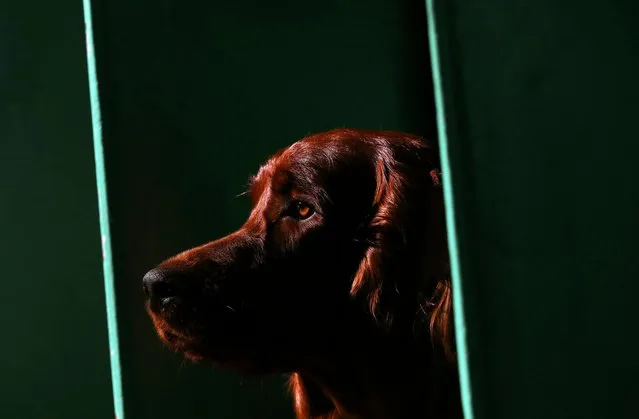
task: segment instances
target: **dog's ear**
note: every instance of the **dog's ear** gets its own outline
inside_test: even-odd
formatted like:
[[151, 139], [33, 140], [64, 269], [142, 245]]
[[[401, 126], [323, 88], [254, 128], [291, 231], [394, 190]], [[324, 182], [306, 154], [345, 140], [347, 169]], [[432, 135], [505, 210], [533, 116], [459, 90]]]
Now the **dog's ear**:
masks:
[[438, 281], [434, 292], [427, 302], [429, 308], [426, 313], [428, 317], [430, 335], [433, 342], [437, 342], [442, 349], [445, 357], [453, 361], [456, 357], [453, 316], [452, 295], [452, 286], [449, 276]]
[[[442, 191], [436, 156], [432, 149], [422, 148], [405, 153], [398, 159], [393, 150], [384, 149], [378, 154], [376, 164], [376, 188], [373, 203], [373, 215], [367, 225], [366, 236], [368, 246], [358, 268], [351, 287], [351, 296], [366, 295], [371, 312], [377, 321], [389, 327], [404, 308], [409, 310], [417, 306], [422, 313], [433, 340], [448, 353], [452, 350], [452, 315], [451, 293]], [[404, 314], [411, 318], [418, 314], [413, 312]], [[421, 277], [405, 277], [410, 272]]]
[[[366, 292], [371, 312], [376, 319], [389, 324], [392, 320], [390, 311], [383, 309], [380, 303], [382, 294], [389, 281], [384, 281], [384, 277], [388, 275], [394, 254], [404, 248], [404, 235], [403, 226], [398, 221], [400, 214], [403, 184], [403, 179], [390, 166], [388, 160], [381, 157], [376, 161], [376, 188], [373, 203], [373, 215], [365, 229], [366, 239], [368, 246], [354, 278], [351, 289], [351, 295], [354, 296]], [[379, 318], [381, 314], [383, 318]]]
[[452, 288], [445, 222], [445, 208], [442, 194], [441, 173], [439, 169], [431, 169], [430, 174], [434, 187], [434, 198], [431, 202], [430, 209], [430, 247], [433, 251], [429, 253], [428, 261], [435, 285], [433, 293], [427, 298], [427, 305], [430, 309], [426, 311], [432, 341], [439, 343], [445, 356], [452, 361], [456, 358], [452, 296]]

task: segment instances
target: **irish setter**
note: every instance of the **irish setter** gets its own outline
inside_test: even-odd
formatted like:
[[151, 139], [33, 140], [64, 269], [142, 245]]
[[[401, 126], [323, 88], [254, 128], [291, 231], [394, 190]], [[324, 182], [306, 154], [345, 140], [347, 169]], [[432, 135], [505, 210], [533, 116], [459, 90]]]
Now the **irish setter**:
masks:
[[298, 419], [448, 419], [461, 417], [452, 323], [451, 288], [437, 150], [422, 139], [404, 133], [338, 129], [304, 138], [271, 157], [250, 181], [252, 210], [243, 226], [232, 234], [173, 256], [145, 275], [143, 282], [150, 316], [162, 341], [191, 360], [207, 360], [244, 374], [288, 373]]

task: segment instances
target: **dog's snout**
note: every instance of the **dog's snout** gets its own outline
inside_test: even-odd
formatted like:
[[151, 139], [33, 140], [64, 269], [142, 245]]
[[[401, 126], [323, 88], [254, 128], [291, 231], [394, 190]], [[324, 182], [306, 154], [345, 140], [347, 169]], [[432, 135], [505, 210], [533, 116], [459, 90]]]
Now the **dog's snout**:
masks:
[[155, 268], [145, 274], [143, 278], [143, 290], [147, 298], [152, 299], [165, 299], [173, 296], [174, 290], [170, 281], [170, 276], [166, 270], [159, 268]]

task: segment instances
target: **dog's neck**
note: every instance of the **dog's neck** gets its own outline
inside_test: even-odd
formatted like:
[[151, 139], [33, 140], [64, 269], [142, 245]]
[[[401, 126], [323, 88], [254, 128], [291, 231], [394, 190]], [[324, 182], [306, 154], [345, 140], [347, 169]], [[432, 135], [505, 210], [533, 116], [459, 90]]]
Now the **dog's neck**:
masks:
[[[378, 337], [375, 342], [356, 341], [359, 337], [354, 334], [350, 341], [341, 342], [352, 347], [347, 351], [335, 351], [334, 354], [349, 354], [325, 363], [320, 361], [310, 367], [291, 375], [290, 383], [298, 419], [411, 419], [418, 417], [433, 419], [452, 419], [461, 418], [461, 413], [454, 407], [459, 405], [455, 370], [453, 365], [442, 370], [441, 364], [433, 363], [429, 345], [410, 345], [396, 337]], [[393, 359], [392, 363], [381, 364], [375, 361], [382, 358]]]

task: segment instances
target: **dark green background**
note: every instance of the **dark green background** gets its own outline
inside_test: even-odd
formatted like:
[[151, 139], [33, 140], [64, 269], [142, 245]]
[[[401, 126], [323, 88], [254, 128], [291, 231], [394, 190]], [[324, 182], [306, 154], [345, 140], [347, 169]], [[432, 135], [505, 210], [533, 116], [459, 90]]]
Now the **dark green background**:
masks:
[[[636, 297], [639, 290], [639, 260], [637, 253], [639, 194], [636, 183], [639, 47], [636, 2], [435, 0], [440, 33], [445, 101], [470, 344], [470, 361], [476, 418], [633, 418], [639, 368]], [[433, 136], [434, 128], [423, 4], [413, 0], [296, 2], [274, 1], [202, 2], [95, 0], [94, 19], [112, 221], [126, 410], [129, 418], [262, 418], [291, 416], [281, 379], [249, 380], [205, 366], [187, 365], [160, 345], [143, 310], [140, 282], [143, 272], [168, 255], [226, 233], [240, 225], [248, 210], [247, 202], [236, 198], [247, 178], [268, 155], [305, 134], [338, 126], [395, 129]], [[81, 3], [67, 0], [54, 3], [30, 1], [0, 3], [0, 261], [1, 267], [0, 418], [112, 418], [112, 411]]]
[[245, 379], [204, 366], [192, 366], [164, 349], [155, 336], [143, 306], [140, 277], [162, 259], [184, 249], [214, 239], [239, 227], [249, 212], [248, 200], [235, 197], [242, 192], [249, 177], [271, 153], [307, 134], [339, 126], [394, 129], [426, 134], [435, 132], [424, 5], [420, 0], [376, 0], [305, 2], [293, 1], [177, 2], [94, 0], [97, 63], [103, 112], [109, 198], [111, 206], [115, 273], [118, 297], [125, 405], [129, 418], [280, 418], [293, 416], [282, 378]]
[[52, 2], [23, 0], [0, 2], [0, 370], [0, 417], [8, 419], [76, 419], [113, 418], [97, 206], [85, 56], [84, 33], [81, 2], [68, 0]]
[[[249, 209], [247, 203], [236, 198], [247, 178], [270, 153], [307, 133], [339, 126], [397, 129], [432, 135], [434, 129], [424, 11], [421, 1], [361, 1], [324, 2], [320, 3], [261, 2], [94, 1], [94, 22], [111, 208], [126, 413], [130, 418], [209, 417], [223, 418], [286, 417], [292, 412], [281, 379], [250, 380], [214, 371], [211, 367], [187, 365], [161, 347], [143, 310], [139, 279], [146, 270], [171, 253], [229, 232], [240, 224]], [[113, 418], [108, 358], [81, 1], [65, 1], [48, 4], [29, 0], [0, 4], [0, 262], [3, 268], [1, 316], [3, 336], [0, 348], [0, 418]]]
[[637, 297], [639, 293], [639, 260], [636, 248], [639, 234], [638, 140], [639, 90], [639, 4], [633, 1], [500, 0], [435, 0], [437, 22], [440, 29], [444, 86], [464, 288], [475, 418], [539, 419], [544, 418], [638, 418], [635, 402], [639, 391], [639, 347]]

